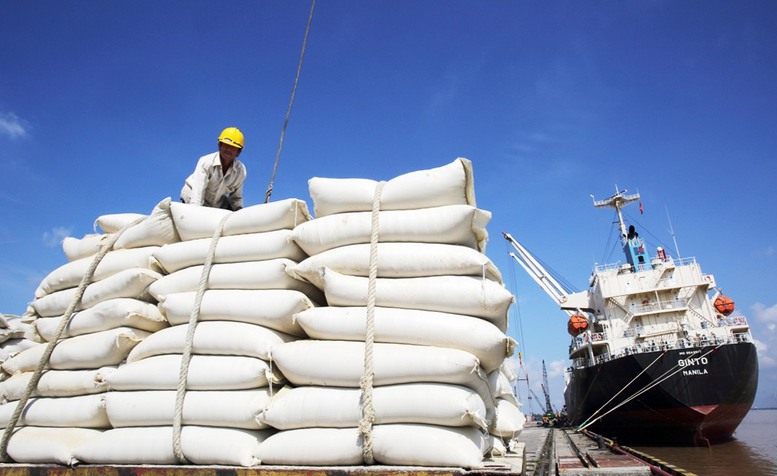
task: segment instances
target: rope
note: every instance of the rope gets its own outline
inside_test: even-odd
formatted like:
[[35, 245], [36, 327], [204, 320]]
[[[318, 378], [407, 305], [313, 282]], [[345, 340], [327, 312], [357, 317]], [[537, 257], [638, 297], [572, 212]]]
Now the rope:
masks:
[[664, 356], [664, 353], [660, 353], [654, 360], [633, 378], [630, 382], [614, 395], [597, 410], [582, 424], [578, 427], [578, 431], [585, 428], [591, 424], [597, 420], [590, 421], [601, 411], [613, 400], [624, 391], [636, 380], [644, 373]]
[[149, 218], [145, 216], [136, 219], [111, 236], [109, 240], [103, 245], [95, 256], [77, 288], [74, 296], [61, 319], [53, 337], [49, 342], [37, 366], [9, 421], [0, 443], [0, 459], [6, 462], [9, 458], [7, 448], [11, 435], [30, 397], [36, 388], [44, 369], [70, 320], [72, 315], [80, 303], [86, 288], [90, 284], [95, 271], [99, 263], [113, 247], [119, 238], [126, 230]]
[[[655, 379], [648, 385], [637, 391], [629, 397], [597, 418], [578, 427], [578, 431], [582, 430], [609, 414], [660, 384], [682, 371], [682, 367], [677, 364], [656, 379]], [[702, 358], [717, 350], [723, 344], [720, 344], [697, 358]], [[701, 348], [689, 358], [695, 358], [692, 356], [701, 352]], [[607, 404], [605, 404], [596, 412], [599, 412]], [[656, 360], [660, 359], [664, 354], [663, 352]], [[594, 416], [592, 415], [589, 420]], [[624, 389], [628, 387], [627, 385]]]
[[358, 430], [363, 437], [363, 456], [366, 464], [370, 465], [374, 464], [372, 441], [372, 427], [375, 417], [372, 398], [374, 371], [373, 358], [375, 329], [374, 328], [374, 316], [376, 296], [377, 267], [377, 250], [379, 230], [379, 217], [381, 193], [385, 182], [379, 182], [376, 187], [373, 200], [370, 245], [369, 270], [365, 343], [364, 372], [360, 380], [361, 396], [361, 418]]
[[312, 0], [309, 16], [302, 45], [298, 66], [287, 111], [282, 128], [271, 179], [265, 194], [265, 203], [268, 203], [272, 192], [274, 181], [278, 166], [286, 130], [289, 120], [294, 99], [301, 71], [306, 46], [314, 11], [315, 4], [315, 0]]
[[232, 213], [227, 213], [219, 222], [213, 234], [209, 249], [205, 259], [198, 288], [188, 326], [183, 352], [176, 395], [175, 413], [173, 424], [173, 450], [176, 458], [180, 464], [186, 464], [187, 460], [183, 452], [181, 438], [184, 400], [188, 374], [197, 322], [199, 318], [202, 300], [206, 289], [210, 272], [218, 241], [222, 234], [224, 225]]

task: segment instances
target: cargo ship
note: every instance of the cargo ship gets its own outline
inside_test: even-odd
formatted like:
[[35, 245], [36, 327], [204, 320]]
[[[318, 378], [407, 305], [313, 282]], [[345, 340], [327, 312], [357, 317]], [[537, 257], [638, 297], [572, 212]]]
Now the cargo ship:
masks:
[[753, 403], [758, 381], [758, 360], [749, 325], [745, 317], [734, 313], [734, 302], [719, 289], [713, 275], [704, 273], [696, 259], [673, 257], [660, 246], [652, 257], [646, 243], [632, 225], [627, 228], [621, 208], [640, 200], [639, 194], [628, 194], [616, 186], [616, 193], [605, 200], [594, 200], [594, 207], [614, 209], [625, 260], [618, 263], [594, 266], [586, 291], [571, 292], [549, 273], [530, 252], [509, 234], [503, 233], [515, 252], [509, 253], [569, 316], [568, 329], [571, 336], [569, 351], [570, 366], [565, 373], [566, 386], [564, 394], [567, 418], [571, 425], [631, 444], [706, 445], [730, 439]]

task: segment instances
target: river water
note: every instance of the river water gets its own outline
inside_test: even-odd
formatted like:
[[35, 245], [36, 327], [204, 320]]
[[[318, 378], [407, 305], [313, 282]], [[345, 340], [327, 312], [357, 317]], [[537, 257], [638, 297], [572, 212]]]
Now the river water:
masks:
[[777, 409], [765, 409], [763, 410], [751, 410], [735, 432], [733, 440], [706, 447], [633, 447], [636, 449], [700, 476], [745, 475], [752, 476], [777, 476]]

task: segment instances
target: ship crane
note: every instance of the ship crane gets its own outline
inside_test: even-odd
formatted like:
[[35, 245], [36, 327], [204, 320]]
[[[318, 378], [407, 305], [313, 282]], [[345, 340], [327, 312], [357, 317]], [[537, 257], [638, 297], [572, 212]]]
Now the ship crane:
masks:
[[[589, 319], [585, 317], [585, 313], [593, 313], [590, 291], [584, 291], [571, 293], [556, 280], [539, 262], [529, 251], [508, 233], [503, 231], [503, 235], [515, 251], [508, 254], [519, 263], [534, 280], [559, 306], [565, 312], [570, 316], [570, 326], [575, 319], [580, 319], [586, 323], [581, 330], [588, 326]], [[594, 361], [593, 347], [589, 345], [587, 349], [589, 360]]]
[[587, 291], [571, 293], [554, 278], [525, 247], [512, 237], [509, 233], [503, 232], [503, 235], [515, 251], [508, 254], [520, 264], [530, 277], [566, 312], [571, 316], [590, 310], [590, 306]]

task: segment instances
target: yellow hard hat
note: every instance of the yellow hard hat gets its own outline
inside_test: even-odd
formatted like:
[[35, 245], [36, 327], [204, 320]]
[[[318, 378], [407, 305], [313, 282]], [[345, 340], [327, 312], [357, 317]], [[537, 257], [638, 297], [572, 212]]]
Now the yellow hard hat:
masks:
[[219, 142], [236, 147], [243, 150], [244, 144], [244, 138], [243, 134], [240, 130], [235, 127], [228, 127], [222, 131], [218, 139]]

